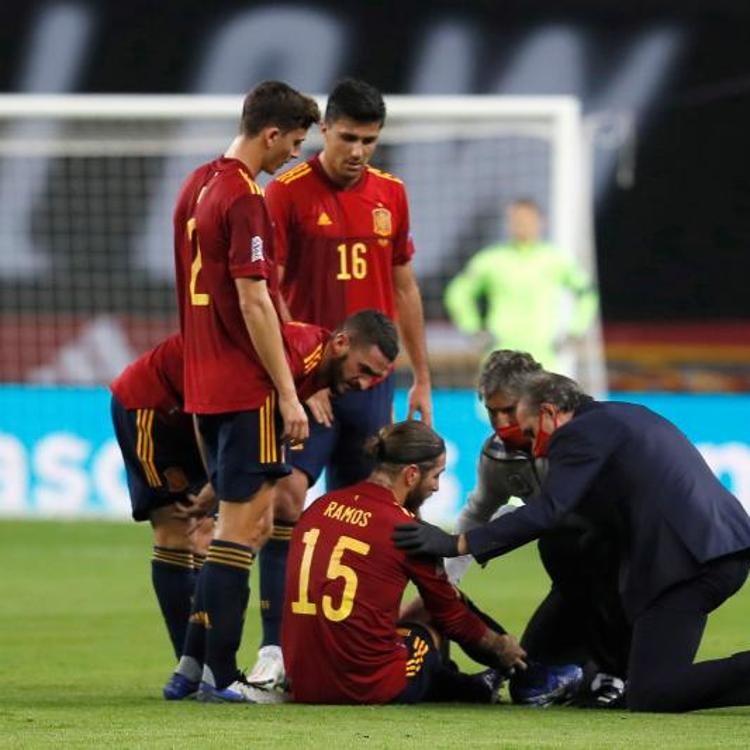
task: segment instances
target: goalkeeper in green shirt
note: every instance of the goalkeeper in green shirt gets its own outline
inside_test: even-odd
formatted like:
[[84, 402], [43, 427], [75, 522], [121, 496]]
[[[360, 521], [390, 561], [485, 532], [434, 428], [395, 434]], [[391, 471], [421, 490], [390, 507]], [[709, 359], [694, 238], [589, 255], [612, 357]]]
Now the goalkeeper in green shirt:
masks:
[[[568, 343], [584, 335], [596, 314], [598, 299], [589, 277], [572, 258], [558, 248], [540, 240], [542, 217], [539, 207], [532, 200], [518, 199], [509, 205], [507, 212], [510, 241], [506, 244], [492, 245], [478, 251], [462, 271], [446, 286], [445, 306], [454, 324], [462, 331], [473, 334], [485, 330], [492, 336], [491, 348], [513, 349], [528, 352], [538, 361], [544, 362], [551, 371], [556, 371], [561, 349]], [[566, 294], [572, 296], [574, 304], [571, 317], [565, 323], [564, 304]], [[487, 313], [483, 322], [479, 307], [481, 298], [486, 299]]]

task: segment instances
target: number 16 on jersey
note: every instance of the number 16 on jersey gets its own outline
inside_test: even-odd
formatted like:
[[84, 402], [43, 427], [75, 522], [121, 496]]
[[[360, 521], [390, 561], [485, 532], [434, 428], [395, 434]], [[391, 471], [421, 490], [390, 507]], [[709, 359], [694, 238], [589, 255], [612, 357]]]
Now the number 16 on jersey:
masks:
[[339, 255], [339, 270], [336, 279], [345, 281], [353, 279], [359, 280], [364, 279], [367, 275], [367, 246], [362, 242], [356, 242], [350, 245], [346, 243], [342, 243], [337, 246], [337, 251]]

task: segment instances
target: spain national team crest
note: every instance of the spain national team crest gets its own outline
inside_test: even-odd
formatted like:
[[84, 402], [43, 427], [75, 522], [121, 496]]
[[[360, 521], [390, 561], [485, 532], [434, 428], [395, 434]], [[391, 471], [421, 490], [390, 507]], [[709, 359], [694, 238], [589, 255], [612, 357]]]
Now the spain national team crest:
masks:
[[392, 216], [390, 210], [383, 207], [379, 207], [372, 210], [373, 218], [373, 230], [375, 234], [385, 237], [391, 236], [392, 232]]

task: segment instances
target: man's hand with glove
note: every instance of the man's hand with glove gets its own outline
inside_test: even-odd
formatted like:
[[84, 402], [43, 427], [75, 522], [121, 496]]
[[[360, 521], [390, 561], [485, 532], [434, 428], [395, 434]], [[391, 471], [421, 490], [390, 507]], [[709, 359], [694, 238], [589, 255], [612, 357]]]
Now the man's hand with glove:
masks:
[[453, 535], [449, 534], [438, 527], [423, 521], [418, 523], [400, 524], [395, 529], [392, 535], [392, 540], [398, 548], [404, 549], [408, 554], [417, 555], [431, 555], [439, 557], [455, 557], [466, 553], [464, 535]]

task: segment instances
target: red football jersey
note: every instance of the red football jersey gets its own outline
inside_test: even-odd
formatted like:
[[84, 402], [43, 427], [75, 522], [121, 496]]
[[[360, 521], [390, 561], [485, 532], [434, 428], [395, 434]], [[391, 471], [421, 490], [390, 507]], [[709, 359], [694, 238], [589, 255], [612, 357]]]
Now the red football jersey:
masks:
[[274, 284], [272, 225], [265, 206], [262, 190], [253, 180], [242, 162], [236, 159], [221, 158], [197, 168], [187, 179], [178, 198], [174, 215], [175, 249], [178, 299], [185, 354], [185, 410], [197, 413], [217, 413], [260, 408], [268, 395], [270, 381], [257, 357], [240, 311], [235, 279], [247, 277], [266, 279], [270, 285]]
[[409, 216], [406, 192], [402, 182], [391, 175], [369, 167], [353, 187], [342, 189], [329, 180], [317, 156], [281, 175], [267, 187], [267, 204], [275, 225], [275, 260], [284, 270], [281, 292], [294, 319], [314, 323], [333, 330], [349, 315], [363, 309], [374, 308], [395, 319], [395, 308], [392, 278], [393, 266], [407, 264], [413, 255], [413, 247], [409, 232]]
[[330, 338], [330, 332], [316, 325], [294, 321], [283, 324], [282, 331], [287, 358], [300, 402], [304, 401], [321, 388], [317, 378], [318, 372], [323, 359], [325, 347]]
[[[183, 345], [180, 333], [171, 336], [129, 365], [110, 385], [111, 392], [127, 410], [152, 408], [167, 414], [183, 409]], [[324, 329], [314, 325], [294, 322], [282, 325], [282, 334], [288, 363], [293, 376], [300, 400], [306, 399], [321, 388], [316, 378], [330, 334]], [[268, 388], [273, 387], [268, 377]]]
[[390, 538], [395, 526], [414, 517], [397, 503], [392, 491], [368, 481], [326, 494], [312, 504], [303, 514], [292, 535], [288, 561], [282, 631], [282, 649], [293, 696], [296, 701], [312, 703], [385, 703], [394, 699], [406, 685], [407, 651], [397, 631], [399, 605], [408, 582], [413, 580], [439, 629], [451, 638], [464, 642], [477, 642], [487, 630], [481, 619], [466, 607], [446, 577], [440, 561], [425, 557], [411, 557], [394, 546]]
[[119, 402], [128, 410], [141, 409], [153, 409], [168, 414], [183, 408], [183, 347], [181, 334], [174, 334], [130, 364], [110, 385], [110, 389]]

